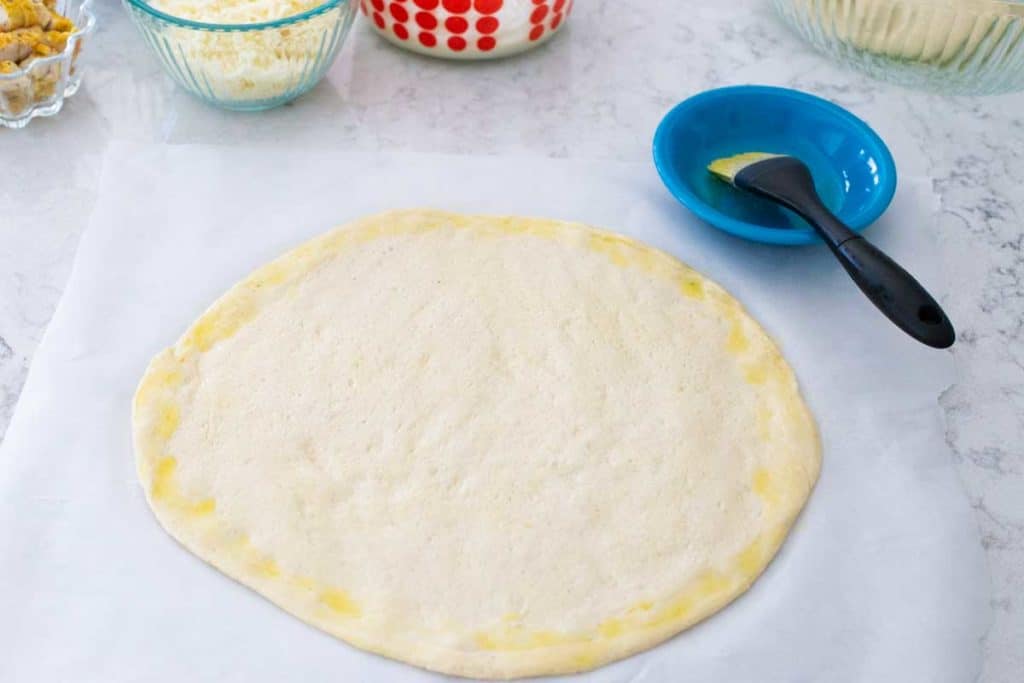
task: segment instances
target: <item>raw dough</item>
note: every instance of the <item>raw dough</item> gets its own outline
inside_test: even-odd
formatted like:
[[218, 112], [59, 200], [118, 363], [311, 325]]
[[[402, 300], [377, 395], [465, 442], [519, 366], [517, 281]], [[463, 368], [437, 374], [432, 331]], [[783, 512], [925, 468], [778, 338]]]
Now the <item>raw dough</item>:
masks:
[[139, 475], [150, 504], [164, 528], [194, 553], [302, 619], [359, 647], [441, 672], [496, 678], [582, 671], [650, 647], [720, 609], [747, 588], [774, 555], [813, 487], [821, 463], [816, 430], [791, 371], [768, 336], [725, 291], [669, 256], [623, 237], [553, 220], [403, 211], [369, 217], [316, 238], [253, 273], [211, 306], [174, 346], [155, 357], [141, 382], [134, 403], [134, 433]]

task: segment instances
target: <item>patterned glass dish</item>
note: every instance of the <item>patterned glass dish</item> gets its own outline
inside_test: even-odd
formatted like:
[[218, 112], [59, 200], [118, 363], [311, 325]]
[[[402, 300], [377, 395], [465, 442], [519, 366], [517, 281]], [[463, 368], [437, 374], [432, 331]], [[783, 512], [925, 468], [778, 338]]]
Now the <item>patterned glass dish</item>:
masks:
[[953, 94], [989, 94], [1024, 89], [1024, 0], [773, 0], [776, 10], [802, 36], [819, 49], [878, 78], [904, 85]]
[[199, 22], [169, 15], [140, 0], [122, 0], [143, 37], [171, 77], [188, 92], [213, 105], [236, 111], [258, 111], [272, 108], [293, 100], [315, 86], [333, 62], [352, 24], [357, 7], [352, 0], [328, 0], [308, 11], [278, 20], [251, 24], [220, 24]]
[[92, 0], [58, 0], [56, 10], [73, 21], [76, 27], [67, 40], [64, 50], [60, 53], [33, 61], [26, 67], [7, 73], [0, 73], [0, 127], [11, 128], [23, 128], [35, 117], [52, 116], [60, 111], [66, 98], [72, 96], [80, 87], [82, 75], [80, 56], [84, 45], [95, 29], [96, 19], [92, 11]]
[[520, 53], [545, 43], [564, 27], [572, 11], [574, 0], [360, 0], [360, 6], [375, 31], [388, 41], [402, 48], [430, 56], [461, 60], [492, 59]]

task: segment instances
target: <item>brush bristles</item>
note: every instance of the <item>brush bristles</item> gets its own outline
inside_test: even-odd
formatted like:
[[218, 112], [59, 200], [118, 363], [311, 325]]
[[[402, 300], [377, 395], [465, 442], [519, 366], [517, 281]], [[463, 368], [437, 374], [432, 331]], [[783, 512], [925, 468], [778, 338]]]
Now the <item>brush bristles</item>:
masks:
[[759, 152], [750, 152], [715, 160], [708, 166], [708, 170], [713, 174], [726, 182], [733, 184], [737, 174], [754, 163], [777, 157], [783, 155]]

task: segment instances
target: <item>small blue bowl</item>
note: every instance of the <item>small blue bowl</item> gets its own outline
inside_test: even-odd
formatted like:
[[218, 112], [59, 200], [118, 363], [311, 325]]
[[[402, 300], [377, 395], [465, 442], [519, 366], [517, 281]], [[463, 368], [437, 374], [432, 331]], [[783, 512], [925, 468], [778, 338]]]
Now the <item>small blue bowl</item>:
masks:
[[879, 218], [891, 202], [898, 179], [892, 156], [881, 138], [865, 123], [846, 110], [823, 99], [794, 90], [763, 86], [737, 86], [708, 91], [687, 99], [672, 109], [661, 122], [654, 137], [654, 160], [660, 176], [672, 194], [699, 217], [718, 228], [745, 239], [783, 245], [803, 245], [821, 242], [815, 232], [800, 217], [766, 200], [738, 190], [712, 176], [706, 168], [713, 160], [745, 152], [763, 152], [792, 155], [803, 160], [810, 168], [823, 201], [850, 228], [859, 232]]

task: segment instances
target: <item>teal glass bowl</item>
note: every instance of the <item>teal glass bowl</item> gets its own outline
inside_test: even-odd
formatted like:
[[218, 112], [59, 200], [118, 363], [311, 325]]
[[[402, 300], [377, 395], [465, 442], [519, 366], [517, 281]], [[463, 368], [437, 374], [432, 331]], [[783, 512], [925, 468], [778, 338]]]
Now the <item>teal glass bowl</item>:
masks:
[[142, 36], [171, 77], [184, 89], [209, 104], [235, 111], [258, 111], [272, 108], [291, 101], [313, 88], [321, 79], [334, 60], [351, 27], [356, 11], [354, 0], [329, 0], [305, 12], [274, 21], [248, 24], [220, 24], [199, 22], [169, 15], [140, 0], [122, 0]]

